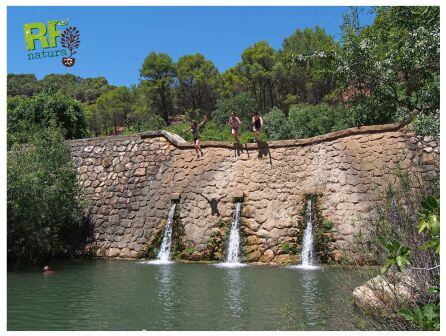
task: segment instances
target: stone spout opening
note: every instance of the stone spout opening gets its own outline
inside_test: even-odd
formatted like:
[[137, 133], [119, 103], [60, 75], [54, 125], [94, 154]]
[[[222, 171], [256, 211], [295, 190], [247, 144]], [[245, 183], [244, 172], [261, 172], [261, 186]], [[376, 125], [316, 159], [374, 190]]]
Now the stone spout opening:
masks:
[[178, 193], [173, 193], [171, 196], [171, 203], [179, 203], [180, 201], [180, 194]]
[[232, 195], [232, 199], [233, 203], [243, 203], [244, 201], [244, 194], [241, 190], [240, 192], [237, 192]]

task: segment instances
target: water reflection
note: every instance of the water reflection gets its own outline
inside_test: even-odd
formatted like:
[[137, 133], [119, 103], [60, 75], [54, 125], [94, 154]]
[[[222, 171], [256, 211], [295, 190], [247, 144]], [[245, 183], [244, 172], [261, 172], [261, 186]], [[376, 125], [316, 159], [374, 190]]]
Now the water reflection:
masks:
[[173, 269], [172, 265], [159, 265], [157, 268], [157, 272], [155, 276], [155, 281], [158, 285], [157, 295], [158, 301], [157, 305], [162, 310], [160, 316], [165, 324], [168, 325], [170, 322], [175, 320], [175, 303], [174, 282], [174, 278]]
[[[15, 330], [226, 330], [250, 330], [309, 329], [345, 330], [351, 323], [345, 319], [355, 313], [345, 295], [350, 295], [352, 291], [340, 292], [338, 288], [341, 282], [347, 282], [352, 288], [365, 281], [349, 270], [338, 269], [300, 270], [283, 267], [251, 266], [236, 268], [215, 267], [210, 265], [194, 264], [146, 265], [124, 261], [62, 261], [59, 270], [55, 277], [43, 277], [40, 272], [32, 269], [25, 272], [8, 271], [8, 330]], [[284, 326], [283, 308], [291, 305], [290, 328]]]
[[301, 301], [305, 317], [306, 325], [311, 326], [316, 326], [321, 320], [321, 315], [319, 309], [319, 305], [321, 296], [320, 289], [320, 276], [319, 272], [315, 271], [306, 271], [302, 270], [300, 273], [300, 282], [302, 289], [302, 294]]
[[227, 268], [226, 271], [226, 291], [225, 302], [230, 314], [228, 314], [234, 318], [239, 318], [242, 311], [242, 303], [243, 297], [241, 293], [241, 288], [242, 284], [240, 274], [240, 269], [234, 268]]

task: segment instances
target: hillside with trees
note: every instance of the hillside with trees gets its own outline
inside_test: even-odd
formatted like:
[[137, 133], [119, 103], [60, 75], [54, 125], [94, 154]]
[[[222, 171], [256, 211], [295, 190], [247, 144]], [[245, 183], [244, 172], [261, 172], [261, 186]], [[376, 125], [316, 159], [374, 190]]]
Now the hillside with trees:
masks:
[[419, 133], [439, 136], [439, 9], [434, 7], [375, 7], [376, 17], [372, 25], [364, 27], [360, 26], [358, 9], [353, 7], [345, 14], [341, 40], [337, 41], [320, 27], [298, 29], [284, 40], [280, 49], [276, 50], [266, 41], [260, 41], [246, 48], [241, 55], [241, 61], [222, 73], [202, 54], [183, 55], [176, 63], [168, 54], [151, 52], [139, 68], [140, 81], [137, 85], [116, 87], [109, 84], [104, 77], [84, 78], [68, 74], [51, 74], [38, 81], [33, 74], [8, 74], [8, 97], [16, 97], [8, 105], [9, 132], [16, 132], [18, 114], [14, 109], [41, 94], [51, 94], [56, 91], [81, 103], [86, 125], [85, 133], [67, 132], [67, 137], [94, 136], [121, 133], [132, 133], [161, 128], [169, 129], [189, 139], [188, 124], [191, 120], [198, 120], [206, 115], [209, 121], [203, 133], [203, 139], [224, 140], [229, 138], [229, 130], [223, 125], [230, 111], [236, 111], [243, 123], [243, 141], [253, 141], [249, 132], [249, 118], [255, 110], [265, 117], [265, 139], [270, 140], [308, 137], [355, 126], [387, 123], [401, 120], [415, 114], [414, 127]]

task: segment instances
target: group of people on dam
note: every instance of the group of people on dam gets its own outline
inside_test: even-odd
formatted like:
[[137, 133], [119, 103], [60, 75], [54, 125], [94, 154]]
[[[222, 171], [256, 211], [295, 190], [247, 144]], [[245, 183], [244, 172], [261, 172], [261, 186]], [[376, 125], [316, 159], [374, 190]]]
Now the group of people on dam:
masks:
[[[208, 118], [205, 115], [203, 119], [199, 124], [197, 121], [193, 121], [190, 126], [190, 130], [193, 136], [193, 141], [197, 156], [204, 155], [200, 145], [200, 128], [205, 124]], [[225, 123], [232, 126], [231, 132], [237, 144], [240, 142], [240, 128], [241, 122], [238, 116], [236, 116], [235, 112], [230, 112], [229, 120]], [[259, 113], [255, 112], [252, 116], [251, 121], [251, 128], [253, 136], [256, 142], [260, 141], [259, 140], [261, 131], [263, 127], [263, 120]]]

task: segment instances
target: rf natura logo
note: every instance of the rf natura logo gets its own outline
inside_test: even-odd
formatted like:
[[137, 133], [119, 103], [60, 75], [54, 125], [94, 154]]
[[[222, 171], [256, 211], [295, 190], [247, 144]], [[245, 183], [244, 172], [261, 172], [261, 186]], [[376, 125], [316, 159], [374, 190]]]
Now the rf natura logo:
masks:
[[[52, 20], [47, 22], [47, 24], [40, 22], [28, 23], [24, 25], [24, 30], [27, 53], [28, 60], [34, 60], [57, 57], [62, 57], [62, 64], [68, 67], [75, 65], [75, 59], [72, 55], [76, 54], [80, 44], [80, 31], [74, 26], [67, 26], [68, 22], [68, 19], [64, 20]], [[36, 41], [40, 41], [41, 51], [36, 51]], [[58, 27], [66, 27], [63, 31], [58, 29]]]

